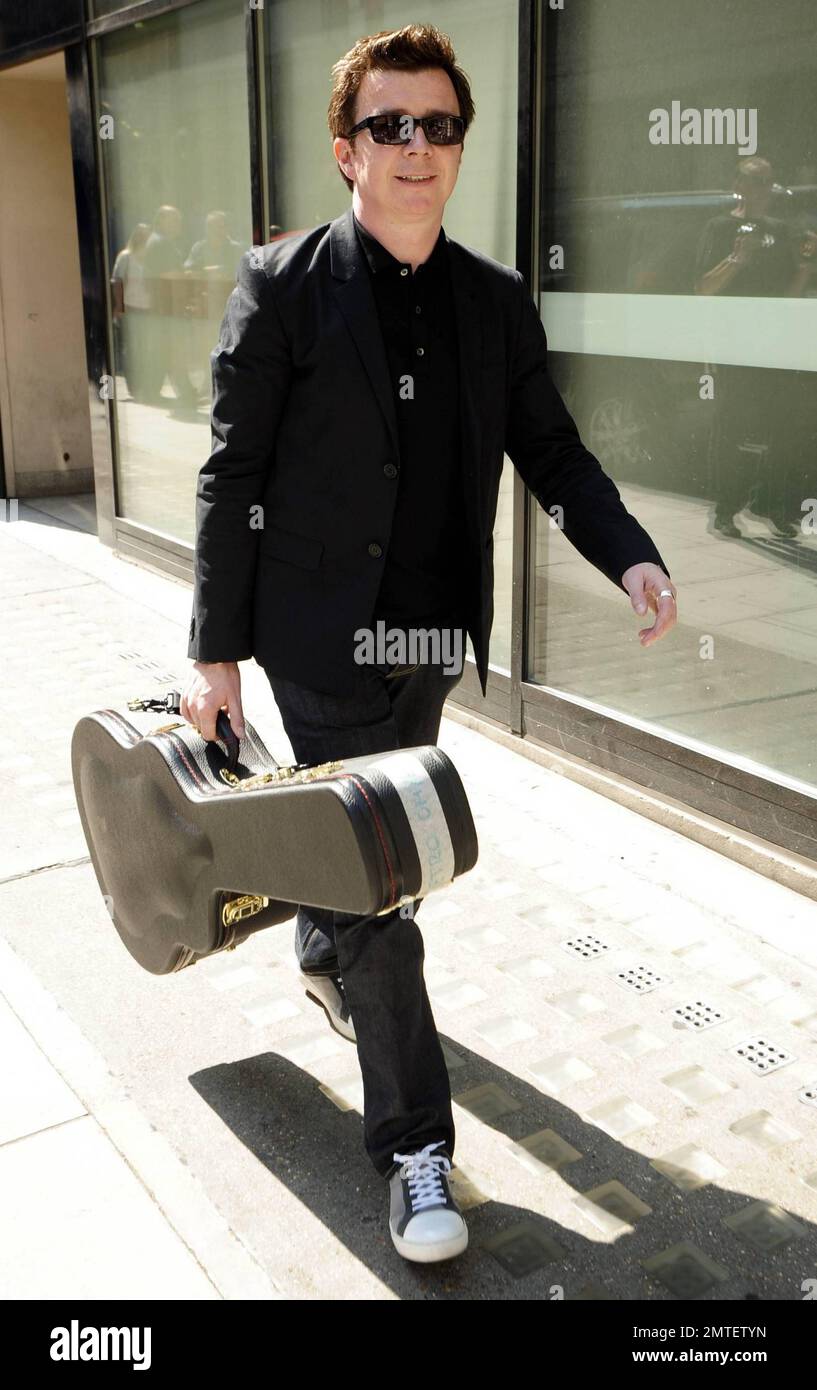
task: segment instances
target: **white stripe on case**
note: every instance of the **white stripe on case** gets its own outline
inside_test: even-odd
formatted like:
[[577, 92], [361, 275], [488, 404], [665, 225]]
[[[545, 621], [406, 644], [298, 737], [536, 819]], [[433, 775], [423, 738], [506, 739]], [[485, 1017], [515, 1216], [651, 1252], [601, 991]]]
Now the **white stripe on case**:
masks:
[[439, 797], [432, 781], [421, 761], [409, 752], [396, 752], [371, 763], [371, 768], [379, 770], [392, 784], [399, 795], [413, 833], [420, 863], [422, 879], [421, 886], [416, 896], [424, 896], [431, 891], [453, 883], [455, 866], [454, 851], [449, 828]]

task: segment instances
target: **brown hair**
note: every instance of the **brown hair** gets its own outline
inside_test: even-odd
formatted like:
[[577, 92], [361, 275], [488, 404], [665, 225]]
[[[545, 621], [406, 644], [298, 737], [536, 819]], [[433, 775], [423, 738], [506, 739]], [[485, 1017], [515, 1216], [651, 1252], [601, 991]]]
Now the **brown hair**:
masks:
[[[398, 30], [386, 30], [361, 38], [332, 68], [333, 86], [328, 111], [328, 123], [333, 139], [346, 133], [354, 124], [356, 98], [366, 72], [380, 70], [416, 71], [437, 67], [447, 73], [454, 88], [466, 133], [474, 117], [475, 108], [467, 75], [458, 65], [450, 39], [431, 24], [409, 24]], [[338, 164], [339, 173], [351, 191], [355, 186]]]
[[738, 160], [736, 168], [735, 183], [749, 180], [755, 183], [773, 183], [773, 171], [771, 163], [766, 159], [760, 156], [751, 156]]

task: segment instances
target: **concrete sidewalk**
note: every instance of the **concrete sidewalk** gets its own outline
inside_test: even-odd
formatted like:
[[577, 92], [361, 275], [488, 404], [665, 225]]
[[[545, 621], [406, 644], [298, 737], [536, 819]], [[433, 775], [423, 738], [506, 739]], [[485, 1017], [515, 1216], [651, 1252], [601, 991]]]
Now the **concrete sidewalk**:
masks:
[[[455, 1181], [470, 1225], [470, 1249], [452, 1263], [424, 1269], [399, 1259], [388, 1236], [386, 1190], [362, 1149], [361, 1087], [355, 1049], [332, 1033], [301, 991], [288, 922], [174, 977], [150, 977], [127, 955], [104, 909], [76, 813], [68, 753], [72, 728], [83, 713], [177, 685], [185, 679], [190, 587], [119, 560], [83, 528], [82, 510], [21, 504], [18, 522], [0, 527], [6, 743], [0, 767], [0, 1038], [13, 1061], [0, 1078], [0, 1291], [5, 1298], [352, 1298], [567, 1299], [802, 1299], [801, 1282], [817, 1273], [817, 915], [814, 901], [487, 738], [460, 720], [444, 719], [440, 740], [463, 776], [481, 837], [478, 867], [420, 911], [428, 986], [451, 1074], [457, 1132]], [[291, 755], [262, 670], [243, 664], [244, 711], [279, 758]]]

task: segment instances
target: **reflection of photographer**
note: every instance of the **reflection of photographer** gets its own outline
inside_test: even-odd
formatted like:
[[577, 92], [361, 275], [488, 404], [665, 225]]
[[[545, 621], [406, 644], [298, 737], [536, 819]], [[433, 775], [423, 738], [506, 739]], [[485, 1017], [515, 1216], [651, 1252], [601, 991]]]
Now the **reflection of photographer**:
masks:
[[[770, 518], [777, 535], [794, 538], [799, 532], [804, 481], [792, 440], [792, 428], [803, 408], [799, 397], [802, 373], [719, 363], [715, 370], [716, 438], [715, 529], [727, 536], [742, 537], [734, 516], [747, 505], [758, 515]], [[801, 231], [795, 240], [785, 221], [767, 215], [774, 175], [768, 160], [753, 156], [740, 161], [733, 187], [740, 196], [739, 206], [708, 221], [702, 232], [697, 249], [694, 285], [696, 294], [754, 297], [795, 297], [805, 293], [814, 265], [814, 233]]]
[[134, 226], [127, 243], [117, 254], [111, 273], [111, 299], [114, 341], [114, 360], [117, 373], [124, 375], [129, 393], [134, 400], [141, 399], [146, 370], [150, 359], [148, 328], [150, 297], [145, 281], [144, 258], [147, 243], [151, 229], [147, 223], [139, 222]]
[[185, 414], [195, 409], [196, 397], [187, 372], [186, 289], [182, 255], [179, 244], [182, 230], [182, 213], [177, 207], [167, 204], [158, 208], [153, 221], [153, 229], [146, 243], [144, 262], [145, 284], [149, 294], [150, 312], [149, 322], [151, 350], [146, 377], [146, 399], [152, 404], [163, 405], [162, 391], [166, 377], [170, 379], [176, 395], [175, 409]]
[[199, 362], [201, 379], [200, 396], [210, 398], [210, 352], [218, 333], [218, 325], [223, 316], [228, 297], [236, 281], [237, 266], [245, 247], [228, 235], [226, 212], [213, 209], [207, 214], [204, 237], [194, 243], [183, 265], [187, 279], [186, 312], [190, 320], [190, 368]]
[[752, 157], [740, 161], [733, 187], [741, 200], [738, 207], [711, 219], [703, 229], [697, 250], [694, 292], [704, 295], [727, 294], [745, 296], [769, 296], [788, 297], [802, 294], [814, 263], [809, 251], [808, 236], [800, 236], [795, 244], [785, 221], [767, 215], [773, 184], [772, 167], [766, 159]]

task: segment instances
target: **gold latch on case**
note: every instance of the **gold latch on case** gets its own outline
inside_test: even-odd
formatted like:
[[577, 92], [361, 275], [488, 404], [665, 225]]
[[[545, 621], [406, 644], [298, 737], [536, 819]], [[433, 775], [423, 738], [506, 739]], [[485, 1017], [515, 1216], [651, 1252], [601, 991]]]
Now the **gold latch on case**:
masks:
[[235, 790], [252, 790], [272, 784], [276, 785], [308, 782], [319, 778], [342, 767], [342, 761], [334, 760], [303, 769], [298, 769], [294, 766], [281, 766], [270, 772], [254, 774], [244, 779], [240, 779], [226, 768], [219, 769], [221, 778]]
[[258, 895], [242, 895], [223, 905], [222, 922], [225, 927], [230, 927], [247, 917], [254, 915], [268, 905], [270, 898]]

